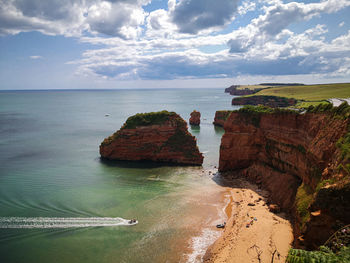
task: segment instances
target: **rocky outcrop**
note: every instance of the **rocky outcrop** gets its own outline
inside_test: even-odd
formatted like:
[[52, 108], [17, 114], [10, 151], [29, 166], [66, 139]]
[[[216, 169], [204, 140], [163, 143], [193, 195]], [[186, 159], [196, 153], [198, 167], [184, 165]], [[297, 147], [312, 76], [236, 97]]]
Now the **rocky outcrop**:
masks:
[[297, 102], [298, 101], [292, 98], [288, 98], [273, 96], [266, 96], [260, 95], [262, 96], [255, 96], [245, 97], [233, 98], [232, 101], [232, 105], [262, 105], [276, 108], [277, 107], [285, 107], [294, 106]]
[[260, 88], [256, 89], [240, 88], [240, 85], [233, 85], [228, 88], [225, 89], [225, 93], [230, 93], [230, 95], [240, 96], [249, 95], [256, 93], [261, 90], [263, 90]]
[[332, 109], [325, 111], [301, 114], [291, 111], [276, 109], [258, 111], [251, 107], [231, 113], [224, 126], [225, 132], [221, 141], [219, 168], [221, 172], [232, 171], [248, 178], [270, 191], [270, 201], [279, 205], [283, 210], [292, 213], [294, 217], [294, 222], [295, 245], [301, 247], [314, 248], [322, 244], [339, 226], [350, 223], [350, 198], [349, 159], [350, 151], [349, 118], [350, 106], [346, 109]]
[[198, 125], [196, 126], [200, 125], [200, 119], [201, 115], [200, 112], [199, 112], [195, 110], [189, 115], [191, 116], [189, 120], [190, 125]]
[[139, 114], [129, 117], [121, 129], [103, 141], [100, 146], [100, 153], [102, 158], [113, 160], [146, 161], [163, 162], [187, 165], [201, 165], [203, 161], [203, 156], [200, 152], [196, 144], [196, 139], [188, 132], [186, 122], [177, 114], [173, 112], [162, 111], [162, 112], [149, 113]]
[[224, 124], [227, 119], [231, 113], [233, 111], [227, 110], [219, 110], [221, 111], [216, 111], [213, 123], [214, 125], [224, 127]]

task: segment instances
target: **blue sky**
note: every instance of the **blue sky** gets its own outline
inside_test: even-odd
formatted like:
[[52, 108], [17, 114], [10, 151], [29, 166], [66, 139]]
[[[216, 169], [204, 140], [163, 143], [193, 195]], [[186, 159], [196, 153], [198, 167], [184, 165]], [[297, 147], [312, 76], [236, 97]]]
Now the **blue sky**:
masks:
[[268, 0], [249, 1], [228, 0], [69, 0], [0, 0], [0, 89], [120, 88], [203, 87], [223, 87], [233, 84], [253, 84], [263, 82], [294, 82], [313, 83], [350, 82], [350, 0], [294, 1]]

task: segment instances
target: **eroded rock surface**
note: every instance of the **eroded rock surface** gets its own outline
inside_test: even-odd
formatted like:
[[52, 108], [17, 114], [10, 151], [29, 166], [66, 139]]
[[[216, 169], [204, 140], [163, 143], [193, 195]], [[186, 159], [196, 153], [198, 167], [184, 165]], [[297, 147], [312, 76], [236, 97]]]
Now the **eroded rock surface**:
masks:
[[102, 158], [113, 160], [118, 160], [141, 161], [141, 160], [159, 162], [165, 162], [188, 165], [201, 165], [203, 162], [203, 156], [199, 151], [197, 146], [195, 137], [190, 134], [187, 129], [187, 123], [177, 114], [174, 112], [161, 111], [161, 112], [138, 114], [128, 118], [128, 119], [121, 129], [103, 141], [100, 146], [100, 153]]
[[200, 112], [199, 112], [195, 110], [189, 115], [191, 116], [189, 120], [190, 125], [198, 125], [196, 126], [200, 125], [200, 119], [201, 115]]
[[234, 171], [250, 179], [271, 192], [271, 201], [279, 205], [283, 210], [291, 212], [295, 218], [294, 230], [296, 246], [305, 246], [313, 249], [323, 243], [339, 226], [350, 223], [350, 210], [345, 208], [350, 206], [350, 190], [349, 175], [346, 167], [349, 167], [348, 161], [336, 143], [347, 134], [349, 125], [349, 118], [331, 113], [313, 113], [299, 114], [295, 112], [278, 110], [272, 113], [246, 112], [232, 112], [224, 125], [225, 133], [222, 138], [220, 152], [219, 171]]

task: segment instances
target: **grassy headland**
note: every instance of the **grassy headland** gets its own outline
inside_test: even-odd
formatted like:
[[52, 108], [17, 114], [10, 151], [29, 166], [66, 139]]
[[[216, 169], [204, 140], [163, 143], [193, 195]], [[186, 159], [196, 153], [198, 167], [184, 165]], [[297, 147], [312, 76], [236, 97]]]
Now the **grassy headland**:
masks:
[[332, 98], [350, 98], [350, 83], [340, 83], [338, 84], [324, 84], [312, 85], [290, 86], [281, 86], [266, 88], [254, 94], [256, 96], [266, 95], [297, 99], [299, 101], [296, 107], [307, 107], [311, 105], [317, 105], [321, 103], [329, 103], [325, 100]]

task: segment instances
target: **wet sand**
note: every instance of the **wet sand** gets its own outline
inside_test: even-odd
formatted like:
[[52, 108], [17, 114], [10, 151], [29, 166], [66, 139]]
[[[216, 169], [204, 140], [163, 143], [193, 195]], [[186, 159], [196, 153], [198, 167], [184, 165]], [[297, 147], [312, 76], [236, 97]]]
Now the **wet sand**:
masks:
[[256, 186], [242, 179], [235, 179], [230, 183], [234, 186], [229, 190], [230, 196], [230, 202], [225, 211], [228, 217], [228, 220], [221, 236], [208, 248], [202, 262], [211, 263], [227, 262], [234, 263], [270, 262], [274, 255], [274, 262], [285, 262], [293, 238], [291, 225], [284, 213], [275, 214], [269, 211], [266, 203], [268, 196], [268, 192], [261, 190]]

